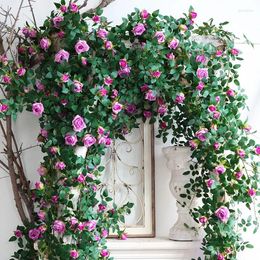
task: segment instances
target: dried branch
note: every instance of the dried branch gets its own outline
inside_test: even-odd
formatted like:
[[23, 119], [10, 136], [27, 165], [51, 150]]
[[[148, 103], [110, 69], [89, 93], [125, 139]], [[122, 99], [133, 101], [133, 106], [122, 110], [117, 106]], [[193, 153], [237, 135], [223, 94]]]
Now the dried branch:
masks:
[[[102, 0], [98, 6], [94, 8], [88, 10], [87, 13], [95, 13], [97, 9], [102, 8], [104, 8], [116, 0]], [[88, 2], [88, 0], [85, 0], [82, 6], [81, 7], [81, 8], [86, 6]]]
[[32, 0], [28, 0], [29, 7], [32, 15], [33, 21], [35, 28], [37, 28], [37, 24], [34, 11], [33, 8], [32, 3], [36, 1]]

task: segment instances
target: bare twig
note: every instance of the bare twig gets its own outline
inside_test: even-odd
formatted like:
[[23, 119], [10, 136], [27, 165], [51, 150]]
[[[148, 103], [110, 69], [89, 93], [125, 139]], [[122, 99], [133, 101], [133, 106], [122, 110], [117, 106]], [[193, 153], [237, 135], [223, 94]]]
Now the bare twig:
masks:
[[35, 28], [37, 28], [37, 25], [35, 16], [32, 4], [32, 2], [35, 2], [32, 0], [28, 0], [29, 7], [32, 15], [33, 21]]
[[[116, 0], [102, 0], [98, 6], [94, 8], [88, 10], [87, 13], [95, 13], [97, 9], [102, 8], [104, 8]], [[87, 2], [89, 1], [84, 1]], [[87, 4], [86, 2], [86, 4], [85, 7]]]

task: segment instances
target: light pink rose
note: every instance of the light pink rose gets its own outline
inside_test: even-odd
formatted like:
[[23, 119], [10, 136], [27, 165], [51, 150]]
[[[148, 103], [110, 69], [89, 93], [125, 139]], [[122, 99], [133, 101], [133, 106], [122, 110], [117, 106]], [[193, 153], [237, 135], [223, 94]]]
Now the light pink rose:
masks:
[[174, 60], [175, 59], [175, 55], [172, 53], [167, 53], [166, 56], [167, 59], [170, 60]]
[[96, 228], [97, 222], [96, 220], [91, 220], [87, 222], [86, 221], [85, 225], [88, 229], [88, 231], [92, 231]]
[[113, 83], [113, 79], [112, 78], [108, 76], [109, 77], [105, 77], [104, 81], [104, 85], [105, 83], [108, 87], [109, 86]]
[[145, 99], [151, 101], [155, 101], [156, 99], [156, 92], [152, 90], [148, 90], [145, 95]]
[[77, 54], [81, 54], [81, 53], [89, 51], [90, 47], [89, 46], [85, 40], [80, 40], [76, 43], [75, 48], [75, 52], [76, 50]]
[[55, 62], [60, 63], [64, 62], [64, 61], [68, 62], [70, 56], [69, 52], [68, 52], [63, 49], [59, 51], [55, 56]]
[[47, 171], [47, 169], [43, 166], [41, 165], [37, 170], [38, 174], [41, 176], [42, 176], [46, 175]]
[[66, 168], [66, 164], [63, 162], [59, 161], [55, 163], [55, 169], [58, 170], [64, 170]]
[[126, 233], [122, 233], [121, 236], [121, 240], [127, 240], [128, 237]]
[[70, 220], [70, 224], [73, 226], [77, 224], [78, 223], [78, 219], [75, 217], [71, 217]]
[[118, 114], [123, 108], [123, 105], [118, 102], [115, 102], [112, 107], [112, 110], [114, 114]]
[[66, 227], [64, 222], [59, 220], [55, 220], [52, 227], [53, 231], [58, 232], [56, 233], [63, 234], [65, 231]]
[[238, 149], [237, 151], [237, 155], [242, 158], [244, 158], [246, 156], [246, 152], [242, 149]]
[[220, 146], [220, 143], [216, 142], [213, 144], [214, 151], [215, 150], [219, 150]]
[[40, 190], [44, 189], [44, 184], [42, 182], [38, 181], [36, 181], [35, 184], [35, 188], [36, 190]]
[[17, 75], [20, 76], [20, 77], [25, 75], [26, 71], [26, 69], [22, 67], [18, 69], [17, 70]]
[[105, 49], [110, 50], [114, 49], [113, 48], [113, 45], [111, 41], [105, 41], [105, 45], [104, 43]]
[[203, 225], [205, 225], [208, 221], [207, 217], [203, 216], [199, 217], [199, 222]]
[[215, 216], [222, 222], [226, 223], [228, 221], [230, 214], [230, 213], [228, 208], [224, 206], [222, 206], [215, 211]]
[[175, 102], [179, 104], [182, 104], [183, 103], [185, 99], [185, 95], [182, 93], [180, 93], [176, 95]]
[[213, 114], [213, 118], [215, 119], [219, 119], [221, 115], [222, 114], [218, 111], [215, 111]]
[[196, 62], [202, 63], [206, 63], [206, 59], [205, 55], [197, 55], [196, 58]]
[[38, 102], [39, 103], [34, 103], [32, 106], [32, 111], [35, 116], [41, 116], [44, 111], [44, 107], [42, 103]]
[[63, 74], [62, 74], [61, 78], [60, 78], [63, 83], [67, 83], [69, 81], [70, 77], [71, 76], [67, 73]]
[[206, 128], [202, 128], [196, 132], [195, 135], [199, 140], [203, 142], [206, 141], [206, 135], [204, 135], [208, 133], [208, 129]]
[[43, 211], [39, 211], [37, 214], [38, 218], [42, 221], [44, 221], [46, 216], [46, 213]]
[[102, 29], [102, 28], [98, 30], [97, 33], [97, 37], [103, 39], [103, 40], [107, 38], [108, 34], [108, 31], [104, 29]]
[[103, 229], [101, 233], [101, 235], [104, 239], [105, 238], [107, 237], [109, 233], [107, 229]]
[[171, 49], [177, 49], [177, 48], [179, 45], [179, 40], [175, 38], [174, 38], [169, 42], [168, 47]]
[[237, 56], [239, 54], [239, 50], [235, 48], [231, 49], [231, 54], [235, 56]]
[[42, 38], [40, 41], [40, 46], [44, 51], [48, 51], [47, 50], [50, 46], [51, 45], [51, 41], [47, 38]]
[[139, 23], [136, 25], [135, 26], [132, 31], [135, 36], [141, 36], [146, 30], [144, 24], [140, 23]]
[[161, 105], [159, 106], [157, 111], [161, 116], [165, 114], [167, 111], [168, 110], [166, 105], [162, 104], [164, 105]]
[[88, 58], [82, 57], [81, 60], [82, 65], [85, 66], [88, 64], [87, 59]]
[[73, 91], [77, 93], [81, 93], [83, 88], [83, 83], [79, 82], [81, 81], [75, 80], [73, 82], [74, 87]]
[[73, 120], [72, 122], [73, 130], [76, 132], [80, 132], [87, 127], [86, 126], [84, 119], [81, 116], [77, 115], [76, 115]]
[[226, 169], [223, 165], [219, 165], [215, 167], [214, 171], [215, 173], [220, 175], [221, 174], [225, 173]]
[[90, 134], [86, 134], [83, 138], [83, 140], [82, 140], [84, 144], [84, 146], [89, 147], [90, 147], [96, 143], [96, 138]]
[[54, 27], [58, 28], [60, 25], [60, 23], [65, 19], [61, 16], [58, 16], [54, 17], [52, 21], [53, 21]]
[[77, 136], [72, 134], [68, 134], [70, 133], [66, 134], [65, 139], [65, 144], [71, 146], [75, 146], [77, 142]]
[[197, 69], [197, 73], [196, 73], [198, 78], [201, 80], [201, 79], [209, 77], [208, 76], [208, 69], [206, 68], [199, 68]]
[[157, 31], [155, 34], [156, 39], [157, 37], [158, 44], [161, 44], [165, 42], [165, 36], [163, 32], [161, 31]]
[[241, 171], [239, 171], [235, 173], [235, 176], [237, 180], [240, 180], [242, 178], [243, 174]]
[[39, 238], [41, 233], [40, 232], [37, 228], [36, 228], [29, 230], [29, 238], [35, 241], [36, 240]]
[[219, 253], [217, 253], [217, 260], [225, 260], [225, 258], [223, 254]]
[[146, 10], [142, 10], [140, 13], [140, 17], [145, 20], [150, 16], [149, 12]]

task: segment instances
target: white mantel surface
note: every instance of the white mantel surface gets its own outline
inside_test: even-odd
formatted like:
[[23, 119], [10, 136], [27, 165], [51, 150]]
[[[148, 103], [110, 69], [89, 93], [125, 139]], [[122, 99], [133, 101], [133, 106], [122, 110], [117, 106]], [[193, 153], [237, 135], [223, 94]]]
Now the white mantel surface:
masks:
[[200, 248], [201, 246], [200, 241], [190, 242], [186, 242], [174, 241], [167, 239], [169, 238], [162, 237], [158, 238], [130, 238], [126, 240], [109, 239], [108, 243], [108, 247], [111, 253], [111, 256], [116, 260], [134, 259], [139, 260], [143, 259], [152, 260], [154, 259], [159, 260], [164, 260], [168, 259], [175, 260], [189, 260], [192, 258], [197, 258], [201, 255]]

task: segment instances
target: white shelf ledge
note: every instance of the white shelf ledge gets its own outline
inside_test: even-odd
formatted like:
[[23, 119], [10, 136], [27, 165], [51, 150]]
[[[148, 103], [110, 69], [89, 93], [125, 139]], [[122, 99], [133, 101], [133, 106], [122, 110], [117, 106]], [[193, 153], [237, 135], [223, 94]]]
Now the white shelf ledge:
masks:
[[124, 241], [123, 240], [109, 239], [108, 242], [108, 247], [111, 252], [111, 256], [116, 260], [131, 259], [164, 260], [168, 259], [175, 260], [189, 260], [201, 256], [201, 250], [200, 252], [201, 242], [199, 241], [186, 242], [178, 241], [172, 241], [166, 238], [130, 238]]

